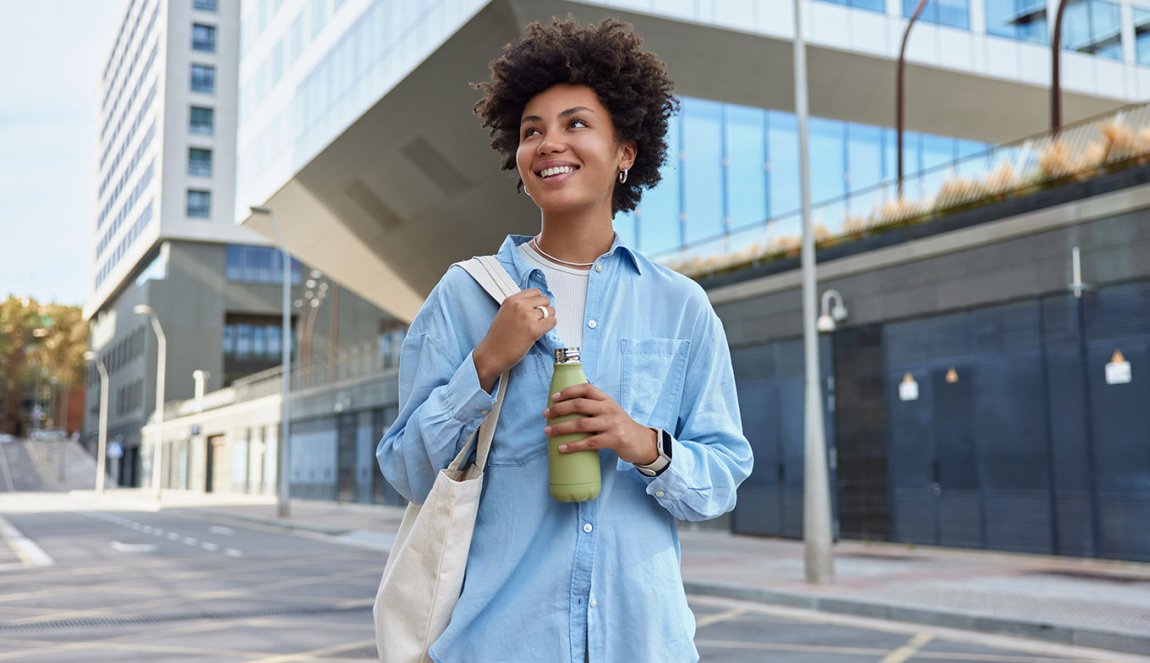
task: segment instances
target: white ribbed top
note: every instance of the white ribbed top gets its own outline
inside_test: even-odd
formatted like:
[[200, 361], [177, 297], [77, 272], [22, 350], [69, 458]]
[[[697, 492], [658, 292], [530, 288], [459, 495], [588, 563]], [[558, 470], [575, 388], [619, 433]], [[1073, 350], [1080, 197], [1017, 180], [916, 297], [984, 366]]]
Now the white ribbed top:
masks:
[[583, 323], [590, 270], [586, 270], [559, 265], [547, 259], [531, 246], [531, 242], [524, 242], [518, 246], [523, 256], [533, 265], [543, 270], [549, 288], [554, 297], [557, 321], [556, 333], [562, 341], [565, 347], [582, 347]]

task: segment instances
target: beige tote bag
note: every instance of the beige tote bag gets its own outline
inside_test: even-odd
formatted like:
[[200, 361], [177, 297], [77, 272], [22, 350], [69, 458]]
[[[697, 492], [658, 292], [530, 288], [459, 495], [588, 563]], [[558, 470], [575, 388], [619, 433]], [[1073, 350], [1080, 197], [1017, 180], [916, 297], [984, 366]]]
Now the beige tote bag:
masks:
[[[447, 468], [439, 473], [423, 505], [412, 503], [408, 505], [385, 567], [374, 605], [377, 650], [382, 663], [429, 663], [428, 650], [446, 628], [461, 591], [483, 482], [483, 473], [509, 381], [509, 374], [504, 372], [499, 381], [497, 398], [492, 411]], [[519, 289], [494, 256], [483, 256], [459, 263], [499, 302]], [[477, 437], [476, 463], [464, 467]]]

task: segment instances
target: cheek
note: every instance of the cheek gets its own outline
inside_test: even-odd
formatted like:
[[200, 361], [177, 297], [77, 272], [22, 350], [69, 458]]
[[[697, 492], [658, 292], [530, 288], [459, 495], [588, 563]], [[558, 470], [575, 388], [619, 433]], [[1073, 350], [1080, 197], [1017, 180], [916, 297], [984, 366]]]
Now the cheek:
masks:
[[527, 175], [530, 167], [531, 159], [531, 150], [525, 147], [521, 144], [517, 149], [515, 157], [516, 168], [522, 178], [526, 179], [525, 175]]

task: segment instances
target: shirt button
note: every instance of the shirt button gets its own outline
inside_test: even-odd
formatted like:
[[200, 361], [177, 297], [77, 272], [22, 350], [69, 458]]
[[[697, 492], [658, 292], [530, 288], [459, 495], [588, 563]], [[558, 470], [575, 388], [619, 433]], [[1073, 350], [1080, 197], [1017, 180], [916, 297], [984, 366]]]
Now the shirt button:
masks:
[[593, 598], [589, 600], [589, 606], [593, 608], [597, 606], [597, 600]]
[[600, 262], [600, 264], [597, 264], [595, 267], [596, 272], [602, 272], [603, 270], [603, 266]]
[[658, 497], [662, 497], [665, 495], [664, 491], [660, 490], [658, 491], [656, 491], [655, 496]]
[[583, 527], [583, 531], [586, 533], [590, 533], [593, 531], [593, 527], [590, 523], [586, 523]]
[[594, 330], [597, 326], [597, 322], [595, 320], [592, 320], [588, 321], [588, 327]]

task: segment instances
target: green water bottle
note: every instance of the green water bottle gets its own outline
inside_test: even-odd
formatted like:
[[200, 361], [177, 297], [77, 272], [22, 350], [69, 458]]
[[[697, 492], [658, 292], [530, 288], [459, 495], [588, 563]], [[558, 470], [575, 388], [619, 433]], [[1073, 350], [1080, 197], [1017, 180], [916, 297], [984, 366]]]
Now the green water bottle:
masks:
[[[548, 442], [550, 492], [553, 498], [561, 502], [581, 502], [597, 498], [601, 490], [599, 455], [597, 450], [587, 450], [563, 454], [557, 450], [560, 445], [588, 437], [587, 432], [549, 437]], [[555, 405], [550, 397], [563, 389], [588, 382], [583, 367], [579, 348], [563, 348], [555, 351], [555, 365], [548, 398], [549, 405]], [[579, 414], [572, 414], [547, 420], [552, 425], [586, 416]]]

